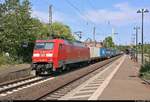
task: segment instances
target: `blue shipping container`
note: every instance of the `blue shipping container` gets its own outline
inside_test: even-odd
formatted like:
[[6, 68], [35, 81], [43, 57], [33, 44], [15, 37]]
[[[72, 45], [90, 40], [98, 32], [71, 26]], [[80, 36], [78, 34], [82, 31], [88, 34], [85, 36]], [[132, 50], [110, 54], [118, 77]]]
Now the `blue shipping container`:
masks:
[[112, 53], [111, 49], [107, 49], [106, 53], [107, 51], [107, 53], [106, 57], [109, 58], [111, 57]]
[[106, 48], [100, 48], [100, 58], [106, 58], [107, 54], [106, 52]]

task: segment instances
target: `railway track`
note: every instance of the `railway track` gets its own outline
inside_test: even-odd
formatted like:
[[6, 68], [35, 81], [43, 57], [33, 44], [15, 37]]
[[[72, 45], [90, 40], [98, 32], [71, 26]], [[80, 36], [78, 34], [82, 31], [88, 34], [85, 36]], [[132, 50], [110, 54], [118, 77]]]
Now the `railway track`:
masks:
[[109, 83], [112, 78], [117, 71], [120, 67], [121, 65], [124, 61], [125, 57], [123, 57], [119, 59], [107, 67], [102, 71], [99, 73], [95, 75], [79, 86], [70, 92], [68, 93], [64, 96], [59, 99], [60, 100], [98, 100], [100, 96]]
[[77, 79], [77, 80], [63, 86], [64, 87], [59, 88], [56, 90], [46, 95], [39, 98], [38, 100], [57, 100], [62, 97], [64, 96], [69, 92], [77, 87], [81, 84], [83, 83], [91, 77], [98, 73], [100, 71], [104, 70], [104, 68], [102, 68], [100, 69], [95, 71], [89, 74], [84, 76], [81, 78]]
[[143, 80], [146, 84], [150, 85], [150, 80], [147, 80], [143, 78], [140, 79]]
[[[77, 79], [74, 81], [68, 84], [67, 84], [60, 88], [44, 96], [39, 98], [38, 100], [66, 100], [70, 98], [72, 101], [73, 97], [74, 97], [82, 99], [85, 99], [86, 96], [90, 97], [90, 95], [96, 91], [98, 87], [102, 84], [109, 75], [109, 74], [116, 68], [112, 67], [116, 65], [116, 63], [118, 64], [120, 60], [115, 61], [117, 62], [112, 62], [107, 64], [102, 67], [100, 67], [94, 71], [78, 79]], [[75, 89], [77, 88], [79, 87], [79, 89]], [[76, 96], [74, 95], [79, 94]], [[78, 90], [78, 92], [75, 91]], [[85, 83], [87, 84], [82, 84]], [[84, 93], [85, 95], [82, 94]], [[69, 93], [70, 92], [72, 93]]]
[[37, 83], [44, 80], [48, 79], [50, 77], [39, 77], [33, 76], [25, 79], [19, 80], [17, 80], [13, 82], [2, 84], [0, 86], [0, 96], [5, 96], [9, 94], [13, 94], [11, 93], [24, 89], [36, 84]]
[[[71, 72], [62, 74], [56, 77], [52, 77], [52, 76], [48, 78], [49, 77], [42, 79], [44, 78], [38, 77], [39, 78], [33, 80], [33, 78], [31, 82], [27, 81], [19, 85], [13, 85], [15, 86], [9, 85], [9, 89], [7, 84], [6, 88], [7, 86], [7, 90], [4, 90], [1, 86], [0, 88], [3, 89], [3, 93], [0, 89], [0, 99], [4, 99], [25, 100], [41, 100], [46, 99], [44, 98], [50, 94], [55, 94], [59, 91], [64, 92], [64, 93], [59, 93], [59, 95], [57, 94], [56, 96], [62, 96], [74, 88], [76, 87], [83, 82], [87, 80], [94, 75], [96, 75], [98, 72], [103, 70], [105, 65], [106, 66], [107, 66], [122, 56], [118, 56], [111, 59], [106, 60], [95, 64], [93, 64], [84, 68], [79, 69]], [[66, 87], [68, 86], [66, 85], [71, 85], [71, 88], [70, 86]], [[81, 79], [80, 80], [80, 81], [77, 80]], [[76, 84], [71, 84], [74, 83]], [[59, 98], [54, 98], [57, 99]], [[60, 94], [64, 94], [62, 95]], [[79, 82], [76, 82], [77, 81]], [[63, 90], [64, 89], [66, 90]]]

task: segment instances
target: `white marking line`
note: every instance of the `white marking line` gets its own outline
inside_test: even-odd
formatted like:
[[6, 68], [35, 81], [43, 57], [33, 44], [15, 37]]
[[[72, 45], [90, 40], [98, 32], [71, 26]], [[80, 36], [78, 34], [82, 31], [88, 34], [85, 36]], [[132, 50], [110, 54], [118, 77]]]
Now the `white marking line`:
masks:
[[98, 85], [93, 85], [89, 84], [89, 85], [85, 87], [95, 87], [100, 86], [100, 84]]
[[102, 82], [103, 81], [95, 83], [91, 83], [88, 85], [100, 85]]
[[0, 94], [0, 96], [6, 96], [8, 94]]
[[[98, 88], [96, 87], [85, 87], [82, 89], [87, 90], [96, 90]], [[81, 91], [80, 89], [79, 92]], [[78, 93], [78, 92], [77, 91], [77, 93]]]
[[19, 91], [17, 89], [13, 89], [15, 90], [11, 90], [14, 92]]
[[[63, 96], [57, 100], [68, 100], [70, 96], [71, 97], [72, 97], [76, 94], [80, 92], [80, 90], [85, 89], [89, 89], [90, 91], [91, 88], [85, 86], [87, 86], [92, 82], [96, 80], [95, 79], [99, 78], [100, 74], [101, 75], [111, 68], [112, 68], [113, 65], [120, 60], [120, 58], [118, 59], [114, 62], [111, 64], [106, 68], [96, 75], [85, 82], [83, 83], [85, 84], [82, 84], [68, 93], [64, 96]], [[94, 88], [95, 90], [98, 88]], [[95, 83], [96, 82], [94, 82], [94, 83]], [[101, 83], [100, 82], [100, 84], [101, 84]], [[92, 89], [93, 89], [93, 88], [92, 87]]]
[[106, 79], [102, 84], [95, 92], [88, 100], [98, 100], [99, 97], [107, 86], [113, 77], [120, 67], [124, 61], [126, 57], [125, 55], [122, 60], [119, 64], [114, 70]]
[[8, 91], [7, 94], [12, 94], [13, 92], [12, 91]]
[[20, 87], [16, 89], [21, 90], [24, 88]]
[[43, 81], [42, 81], [29, 85], [18, 88], [11, 91], [9, 91], [4, 94], [0, 94], [0, 96], [5, 96], [9, 94], [11, 94], [15, 92], [19, 91], [23, 89], [31, 87], [44, 82], [54, 79], [54, 77], [47, 79]]
[[79, 90], [82, 92], [88, 92], [86, 93], [91, 92], [95, 92], [95, 90]]
[[70, 97], [68, 98], [70, 99], [73, 100], [71, 99], [82, 98], [89, 97], [91, 95], [89, 94], [87, 95], [83, 95]]

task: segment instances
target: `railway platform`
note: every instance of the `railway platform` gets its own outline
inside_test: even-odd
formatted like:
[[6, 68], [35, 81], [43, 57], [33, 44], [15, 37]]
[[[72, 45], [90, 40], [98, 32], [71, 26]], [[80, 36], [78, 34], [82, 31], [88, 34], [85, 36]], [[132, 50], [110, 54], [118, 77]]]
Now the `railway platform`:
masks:
[[123, 63], [118, 71], [114, 76], [113, 79], [112, 79], [107, 87], [99, 97], [99, 100], [150, 100], [150, 86], [145, 84], [145, 82], [141, 80], [138, 76], [139, 72], [138, 74], [140, 67], [140, 65], [130, 60], [129, 56], [126, 56], [126, 57]]
[[138, 63], [134, 62], [130, 59], [128, 55], [122, 55], [117, 57], [91, 65], [87, 67], [76, 70], [66, 74], [65, 73], [60, 75], [56, 77], [49, 77], [45, 78], [39, 77], [35, 77], [40, 81], [36, 81], [32, 79], [28, 81], [24, 81], [24, 82], [20, 84], [21, 86], [18, 85], [18, 83], [13, 84], [5, 86], [6, 92], [1, 86], [1, 95], [0, 99], [30, 100], [150, 100], [150, 86], [148, 85], [142, 80], [138, 77], [139, 73], [140, 66]]
[[6, 83], [12, 81], [16, 80], [20, 78], [28, 77], [28, 76], [32, 75], [30, 65], [28, 64], [21, 64], [17, 65], [9, 65], [5, 66], [7, 65], [3, 66], [0, 66], [0, 84]]
[[134, 62], [126, 55], [125, 55], [121, 57], [121, 58], [114, 62], [103, 71], [88, 80], [70, 92], [58, 100], [150, 100], [150, 94], [149, 96], [150, 90], [150, 86], [146, 84], [145, 83], [145, 82], [138, 77], [139, 73], [140, 66], [138, 63]]

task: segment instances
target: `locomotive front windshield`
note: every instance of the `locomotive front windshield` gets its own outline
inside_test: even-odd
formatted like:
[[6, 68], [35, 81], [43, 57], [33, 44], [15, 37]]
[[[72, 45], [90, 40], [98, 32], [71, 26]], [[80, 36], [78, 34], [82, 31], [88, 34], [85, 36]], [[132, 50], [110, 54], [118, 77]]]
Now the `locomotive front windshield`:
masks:
[[35, 49], [41, 49], [52, 50], [53, 49], [54, 43], [52, 42], [39, 42], [35, 44]]

